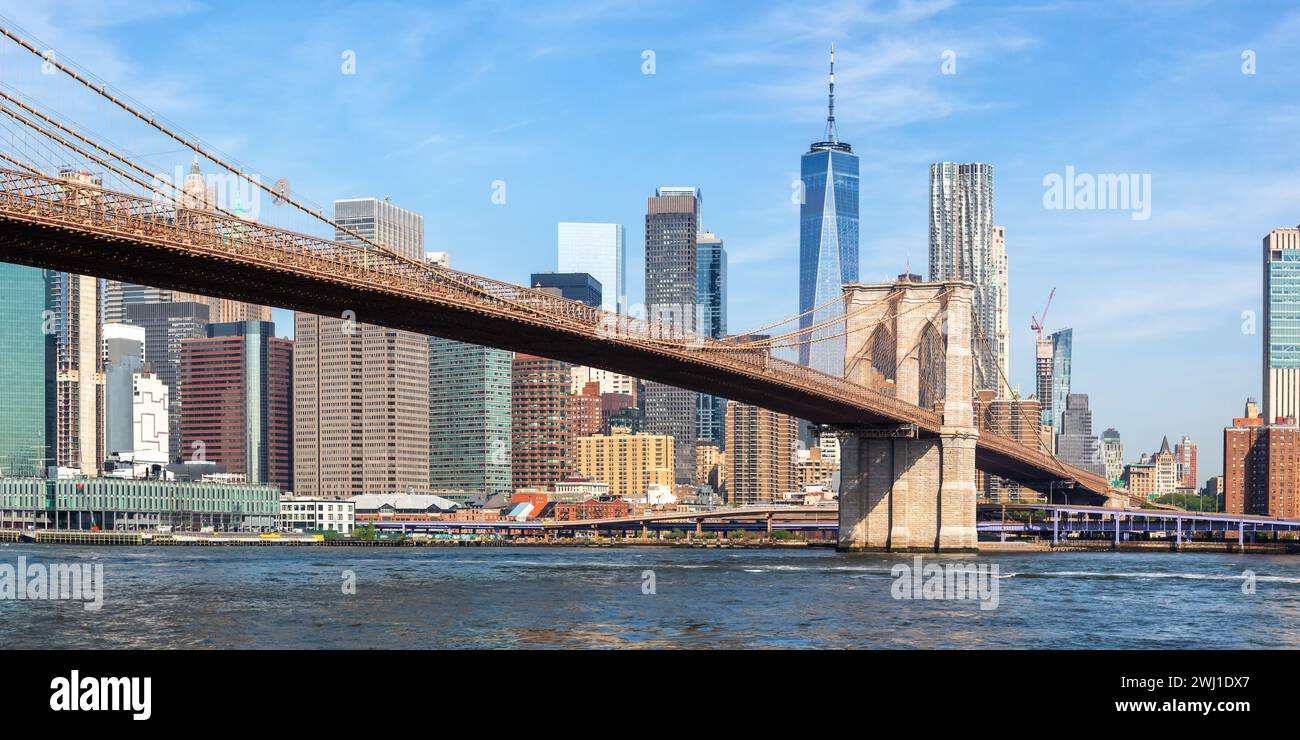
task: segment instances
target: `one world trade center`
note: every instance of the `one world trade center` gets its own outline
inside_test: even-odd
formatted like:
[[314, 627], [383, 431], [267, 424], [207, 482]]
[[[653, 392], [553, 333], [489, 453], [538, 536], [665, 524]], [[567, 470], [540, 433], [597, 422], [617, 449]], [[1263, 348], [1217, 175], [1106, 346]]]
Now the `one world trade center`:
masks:
[[827, 124], [823, 140], [815, 142], [801, 158], [802, 201], [800, 211], [800, 247], [799, 302], [801, 336], [799, 362], [817, 370], [837, 376], [843, 375], [845, 344], [843, 314], [842, 285], [858, 281], [859, 207], [859, 159], [849, 144], [838, 140], [834, 111], [834, 50], [831, 46]]

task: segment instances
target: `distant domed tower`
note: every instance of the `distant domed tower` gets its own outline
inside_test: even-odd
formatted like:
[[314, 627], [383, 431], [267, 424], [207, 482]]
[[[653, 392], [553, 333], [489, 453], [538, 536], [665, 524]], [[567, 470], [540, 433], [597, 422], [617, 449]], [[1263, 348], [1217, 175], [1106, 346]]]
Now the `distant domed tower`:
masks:
[[183, 184], [184, 202], [185, 208], [198, 209], [215, 209], [217, 202], [215, 189], [208, 188], [204, 177], [199, 168], [198, 156], [196, 153], [189, 172], [186, 176]]

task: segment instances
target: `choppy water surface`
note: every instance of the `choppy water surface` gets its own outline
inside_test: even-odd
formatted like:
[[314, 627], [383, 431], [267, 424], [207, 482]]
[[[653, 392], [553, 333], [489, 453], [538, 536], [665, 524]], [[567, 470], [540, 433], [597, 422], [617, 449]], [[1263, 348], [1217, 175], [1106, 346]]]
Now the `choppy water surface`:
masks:
[[[1081, 553], [982, 555], [974, 561], [999, 566], [997, 609], [981, 610], [977, 601], [899, 600], [891, 596], [891, 565], [912, 562], [910, 556], [852, 555], [823, 551], [537, 548], [117, 548], [2, 544], [0, 563], [16, 566], [19, 555], [31, 562], [91, 562], [104, 564], [104, 608], [92, 613], [75, 602], [0, 601], [1, 646], [12, 648], [238, 648], [773, 647], [798, 648], [954, 647], [1070, 648], [1300, 647], [1300, 557], [1215, 554]], [[355, 574], [355, 595], [344, 594], [345, 571]], [[1246, 571], [1254, 572], [1254, 594], [1242, 592]], [[646, 571], [653, 571], [654, 594], [643, 594]]]

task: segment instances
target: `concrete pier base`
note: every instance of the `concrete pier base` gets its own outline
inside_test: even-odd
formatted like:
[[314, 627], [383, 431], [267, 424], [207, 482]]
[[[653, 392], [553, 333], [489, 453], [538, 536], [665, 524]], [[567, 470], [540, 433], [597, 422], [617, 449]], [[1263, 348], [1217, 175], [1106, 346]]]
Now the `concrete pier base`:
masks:
[[839, 550], [914, 552], [975, 552], [977, 547], [975, 521], [974, 438], [884, 439], [847, 435], [841, 439], [841, 477]]

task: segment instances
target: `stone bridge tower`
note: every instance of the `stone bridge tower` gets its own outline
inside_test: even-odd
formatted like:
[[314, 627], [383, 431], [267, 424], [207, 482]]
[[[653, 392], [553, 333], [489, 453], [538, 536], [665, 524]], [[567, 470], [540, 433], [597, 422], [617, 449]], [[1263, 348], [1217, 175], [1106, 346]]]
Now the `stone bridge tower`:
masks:
[[973, 410], [972, 303], [975, 285], [962, 281], [918, 282], [907, 276], [892, 284], [845, 285], [848, 336], [845, 361], [845, 378], [943, 415], [939, 438], [920, 438], [909, 424], [844, 430], [841, 434], [841, 475], [839, 545], [842, 550], [971, 551], [976, 550], [976, 491], [975, 450], [978, 433]]

